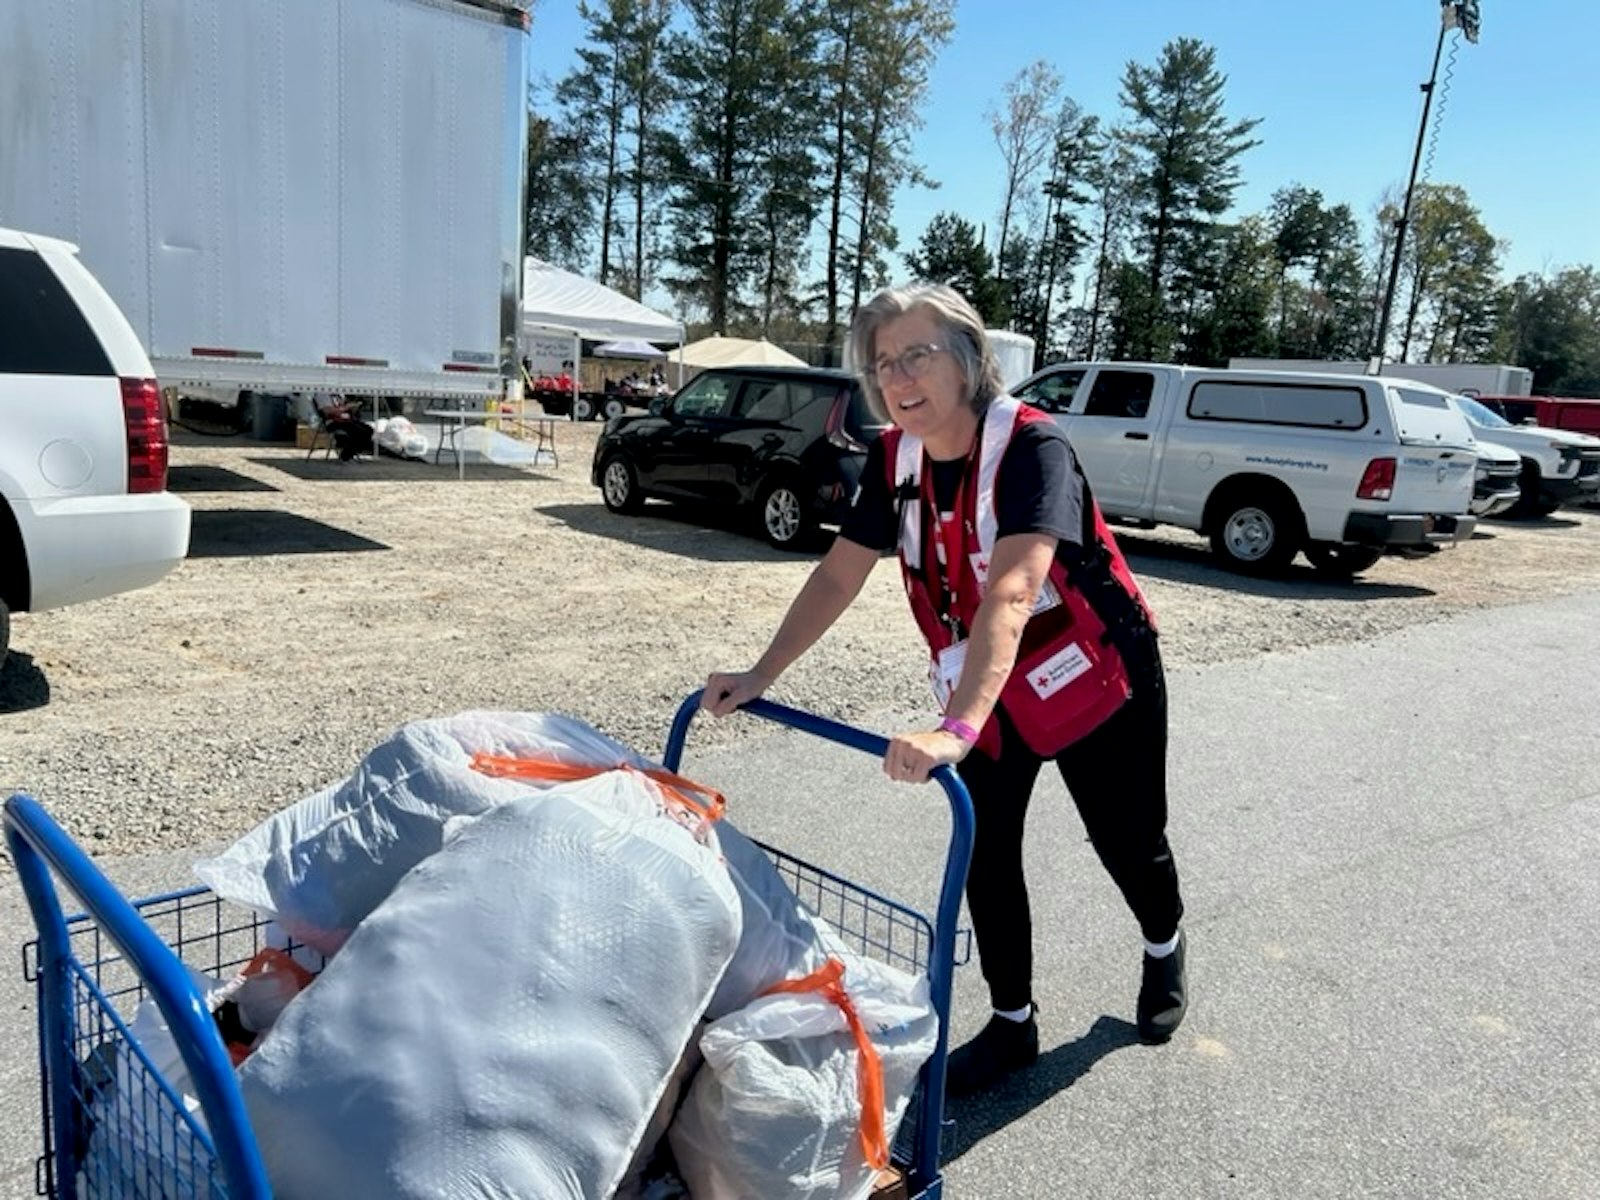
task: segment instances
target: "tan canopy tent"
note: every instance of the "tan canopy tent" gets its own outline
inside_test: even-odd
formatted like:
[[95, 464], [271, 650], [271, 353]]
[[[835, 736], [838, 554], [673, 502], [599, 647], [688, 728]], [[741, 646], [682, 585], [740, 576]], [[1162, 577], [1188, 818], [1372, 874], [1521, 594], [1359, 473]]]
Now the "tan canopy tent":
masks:
[[719, 336], [713, 336], [682, 346], [681, 350], [672, 352], [672, 358], [687, 367], [700, 369], [716, 366], [741, 365], [776, 365], [803, 366], [807, 365], [803, 360], [764, 339], [757, 340]]

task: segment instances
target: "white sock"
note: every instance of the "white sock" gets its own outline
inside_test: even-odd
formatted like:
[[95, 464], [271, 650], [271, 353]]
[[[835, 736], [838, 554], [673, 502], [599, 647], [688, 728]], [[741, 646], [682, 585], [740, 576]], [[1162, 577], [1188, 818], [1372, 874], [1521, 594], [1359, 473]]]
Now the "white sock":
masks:
[[1150, 957], [1158, 959], [1170, 956], [1177, 948], [1181, 934], [1175, 933], [1171, 939], [1163, 943], [1153, 943], [1148, 940], [1144, 941], [1145, 951]]
[[1031, 1004], [1022, 1008], [1010, 1011], [994, 1009], [996, 1015], [1010, 1021], [1017, 1023], [1024, 1023], [1032, 1016], [1033, 1007]]

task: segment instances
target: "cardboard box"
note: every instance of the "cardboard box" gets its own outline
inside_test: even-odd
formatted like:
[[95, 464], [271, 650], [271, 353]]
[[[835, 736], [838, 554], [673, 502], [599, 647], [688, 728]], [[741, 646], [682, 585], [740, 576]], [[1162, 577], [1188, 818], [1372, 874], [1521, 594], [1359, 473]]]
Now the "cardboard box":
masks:
[[297, 424], [295, 440], [296, 449], [309, 450], [312, 445], [312, 439], [319, 432], [306, 424]]

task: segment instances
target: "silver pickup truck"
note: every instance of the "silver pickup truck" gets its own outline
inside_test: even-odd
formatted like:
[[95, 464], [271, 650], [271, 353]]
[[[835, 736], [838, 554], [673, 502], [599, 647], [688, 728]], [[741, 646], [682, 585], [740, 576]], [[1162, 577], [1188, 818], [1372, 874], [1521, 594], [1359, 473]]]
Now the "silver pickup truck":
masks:
[[1064, 427], [1105, 514], [1124, 521], [1182, 526], [1209, 536], [1214, 551], [1229, 565], [1245, 571], [1281, 570], [1301, 551], [1320, 571], [1346, 577], [1366, 569], [1388, 550], [1450, 545], [1470, 537], [1478, 520], [1470, 512], [1479, 453], [1470, 427], [1442, 390], [1412, 381], [1381, 377], [1242, 371], [1119, 362], [1057, 364], [1044, 368], [1011, 390], [1018, 398], [1051, 412]]

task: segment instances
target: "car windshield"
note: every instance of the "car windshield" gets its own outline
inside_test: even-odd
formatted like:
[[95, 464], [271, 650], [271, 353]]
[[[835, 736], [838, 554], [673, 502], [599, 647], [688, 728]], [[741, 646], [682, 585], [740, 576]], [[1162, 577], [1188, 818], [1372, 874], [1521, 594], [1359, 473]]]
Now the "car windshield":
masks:
[[1465, 396], [1455, 396], [1453, 401], [1471, 423], [1486, 428], [1515, 428], [1512, 424], [1484, 405]]

